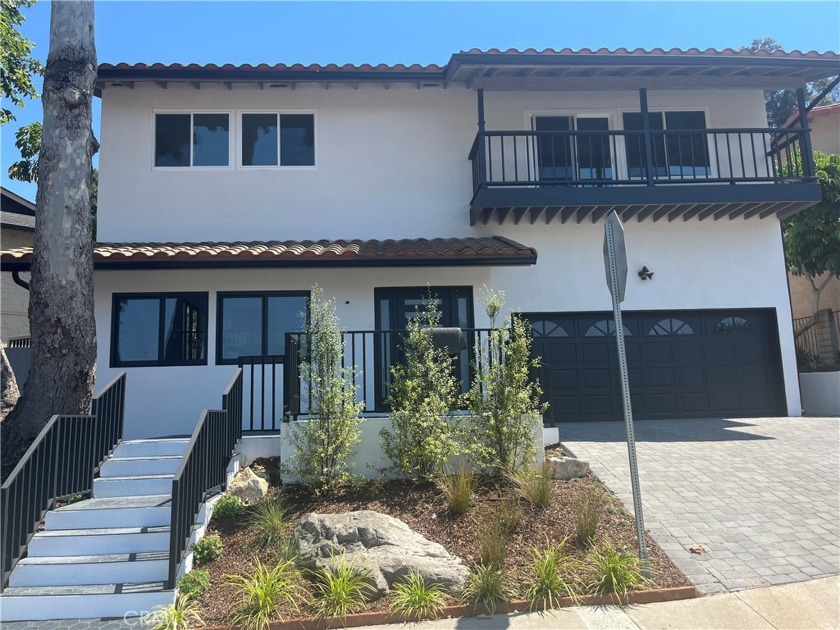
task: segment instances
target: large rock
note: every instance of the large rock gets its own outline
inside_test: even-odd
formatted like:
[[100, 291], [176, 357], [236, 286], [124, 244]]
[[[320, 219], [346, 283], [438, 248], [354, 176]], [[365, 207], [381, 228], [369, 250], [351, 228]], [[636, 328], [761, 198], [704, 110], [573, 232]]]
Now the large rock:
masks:
[[266, 494], [268, 490], [268, 482], [263, 478], [257, 475], [249, 468], [244, 468], [233, 479], [228, 489], [228, 492], [238, 497], [247, 505], [255, 503], [263, 498]]
[[569, 457], [551, 457], [547, 459], [552, 468], [554, 479], [567, 480], [578, 478], [586, 477], [590, 470], [589, 461]]
[[432, 542], [410, 529], [406, 523], [393, 517], [373, 511], [364, 510], [340, 514], [305, 514], [294, 531], [294, 538], [299, 550], [299, 559], [303, 566], [312, 569], [328, 566], [344, 553], [347, 561], [354, 561], [356, 567], [370, 569], [371, 583], [376, 589], [376, 598], [384, 595], [393, 583], [400, 580], [412, 570], [429, 582], [438, 583], [451, 592], [461, 590], [470, 571], [459, 558], [450, 554], [439, 544]]

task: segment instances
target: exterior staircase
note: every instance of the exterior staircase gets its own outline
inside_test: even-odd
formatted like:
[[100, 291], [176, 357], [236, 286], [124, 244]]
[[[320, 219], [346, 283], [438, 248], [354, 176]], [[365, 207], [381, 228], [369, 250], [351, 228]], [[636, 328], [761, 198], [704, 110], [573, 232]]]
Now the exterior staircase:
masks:
[[20, 560], [9, 576], [9, 584], [0, 597], [0, 621], [8, 621], [137, 616], [174, 601], [175, 591], [166, 589], [169, 565], [172, 479], [180, 464], [189, 439], [168, 438], [121, 442], [101, 467], [99, 477], [94, 480], [92, 498], [55, 509], [46, 514], [43, 530], [36, 533], [31, 540], [26, 557]]

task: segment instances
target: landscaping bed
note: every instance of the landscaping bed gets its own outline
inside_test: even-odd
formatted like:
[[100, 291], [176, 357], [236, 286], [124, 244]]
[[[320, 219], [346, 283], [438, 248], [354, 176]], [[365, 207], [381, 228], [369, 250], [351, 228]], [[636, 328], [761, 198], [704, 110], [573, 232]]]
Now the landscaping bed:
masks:
[[[389, 480], [359, 482], [321, 496], [316, 496], [305, 486], [271, 486], [265, 500], [281, 499], [288, 512], [288, 534], [304, 513], [338, 514], [360, 510], [372, 510], [403, 520], [414, 531], [439, 544], [472, 568], [481, 561], [482, 543], [491, 524], [503, 512], [514, 524], [504, 547], [503, 573], [507, 582], [509, 600], [524, 600], [533, 574], [533, 548], [553, 548], [568, 538], [562, 551], [575, 565], [582, 578], [587, 574], [592, 546], [575, 542], [574, 514], [584, 493], [595, 491], [604, 495], [604, 509], [596, 530], [596, 545], [607, 540], [617, 549], [636, 553], [635, 521], [622, 504], [590, 474], [585, 478], [569, 481], [551, 480], [550, 505], [542, 509], [517, 496], [512, 487], [485, 479], [480, 480], [467, 511], [459, 515], [452, 512], [441, 492], [432, 482]], [[231, 623], [231, 614], [241, 600], [227, 575], [250, 575], [257, 560], [273, 567], [282, 557], [282, 545], [260, 549], [253, 544], [258, 532], [248, 520], [255, 507], [246, 507], [242, 514], [227, 518], [212, 517], [208, 533], [219, 535], [224, 547], [220, 557], [202, 564], [210, 578], [209, 588], [197, 599], [199, 614], [205, 624], [223, 626]], [[691, 585], [649, 536], [651, 582], [645, 588], [671, 588]], [[351, 612], [387, 612], [393, 596], [390, 592], [383, 598], [352, 608]], [[290, 604], [279, 607], [277, 618], [309, 616], [306, 606], [297, 611]], [[297, 582], [310, 598], [312, 584], [301, 576]], [[575, 588], [580, 596], [588, 592], [583, 581]], [[273, 463], [269, 461], [257, 466], [271, 473]], [[447, 596], [447, 605], [460, 603], [455, 596]], [[278, 477], [271, 474], [272, 483]]]

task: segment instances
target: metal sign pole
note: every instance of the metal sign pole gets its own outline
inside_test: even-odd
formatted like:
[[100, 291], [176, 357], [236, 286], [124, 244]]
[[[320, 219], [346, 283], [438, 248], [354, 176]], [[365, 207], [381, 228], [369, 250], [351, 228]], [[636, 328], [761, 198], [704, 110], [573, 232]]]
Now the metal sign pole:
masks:
[[[629, 385], [621, 308], [620, 304], [624, 295], [627, 267], [623, 241], [623, 229], [617, 216], [610, 215], [605, 225], [605, 262], [607, 266], [610, 290], [612, 296], [615, 326], [615, 334], [618, 354], [623, 403], [633, 499], [640, 558], [643, 562], [643, 576], [648, 577], [649, 569], [648, 565], [649, 555], [646, 542], [638, 468]], [[623, 279], [618, 266], [622, 267]], [[620, 262], [618, 253], [622, 256]]]

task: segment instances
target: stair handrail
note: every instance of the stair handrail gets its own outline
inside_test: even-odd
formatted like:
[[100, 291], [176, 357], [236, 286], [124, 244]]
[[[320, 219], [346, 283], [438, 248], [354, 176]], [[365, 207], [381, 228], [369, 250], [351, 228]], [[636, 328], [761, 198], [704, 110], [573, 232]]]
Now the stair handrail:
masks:
[[166, 589], [175, 589], [177, 574], [202, 505], [212, 489], [225, 487], [227, 467], [233, 452], [242, 435], [242, 368], [235, 372], [233, 378], [223, 394], [221, 410], [204, 410], [193, 431], [179, 466], [172, 480], [169, 565]]
[[124, 423], [125, 389], [126, 373], [122, 372], [112, 380], [92, 402], [90, 414], [80, 415], [61, 414], [52, 416], [0, 487], [0, 593], [5, 588], [10, 573], [25, 553], [28, 545], [45, 515], [54, 505], [57, 499], [91, 491], [95, 474], [122, 438]]

